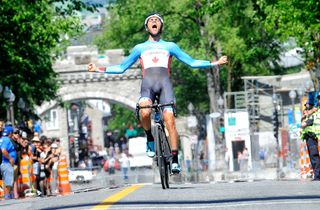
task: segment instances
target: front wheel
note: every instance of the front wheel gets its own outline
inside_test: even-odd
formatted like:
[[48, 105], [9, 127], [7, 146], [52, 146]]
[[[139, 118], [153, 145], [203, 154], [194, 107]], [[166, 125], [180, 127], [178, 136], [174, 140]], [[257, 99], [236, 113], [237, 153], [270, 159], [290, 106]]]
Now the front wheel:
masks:
[[157, 159], [159, 170], [160, 177], [161, 183], [163, 189], [169, 188], [169, 181], [168, 183], [169, 175], [167, 162], [164, 156], [163, 146], [165, 146], [161, 143], [163, 143], [162, 136], [163, 138], [163, 130], [159, 127], [157, 130], [156, 140], [157, 144], [156, 149], [157, 155]]

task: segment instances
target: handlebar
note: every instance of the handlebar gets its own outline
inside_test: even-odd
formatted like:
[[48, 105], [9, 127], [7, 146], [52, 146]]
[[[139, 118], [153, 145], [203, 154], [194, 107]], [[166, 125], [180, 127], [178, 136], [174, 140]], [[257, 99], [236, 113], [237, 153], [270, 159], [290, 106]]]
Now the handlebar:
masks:
[[161, 107], [170, 106], [173, 108], [173, 112], [175, 117], [177, 116], [175, 103], [173, 102], [169, 102], [171, 103], [159, 104], [155, 104], [143, 106], [140, 106], [137, 102], [136, 109], [136, 116], [139, 121], [140, 119], [140, 115], [139, 113], [140, 109], [144, 109], [148, 108], [155, 109], [157, 113], [158, 111], [159, 113], [159, 111]]
[[137, 109], [154, 108], [152, 109], [160, 108], [166, 106], [170, 106], [175, 107], [175, 104], [172, 102], [168, 103], [162, 104], [155, 104], [143, 106], [139, 106], [141, 105], [137, 104]]

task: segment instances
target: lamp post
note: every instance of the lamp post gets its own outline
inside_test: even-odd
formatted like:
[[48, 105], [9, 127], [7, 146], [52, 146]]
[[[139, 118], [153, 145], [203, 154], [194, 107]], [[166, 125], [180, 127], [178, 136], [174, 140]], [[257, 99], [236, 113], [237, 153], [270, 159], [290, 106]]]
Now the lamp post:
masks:
[[194, 108], [193, 104], [190, 102], [187, 107], [189, 112], [188, 121], [188, 128], [192, 131], [191, 142], [191, 146], [193, 158], [193, 168], [195, 169], [194, 180], [196, 183], [198, 180], [198, 168], [199, 170], [198, 163], [198, 159], [197, 136], [196, 130], [198, 123], [196, 116], [193, 114]]
[[12, 93], [11, 89], [6, 86], [3, 94], [4, 98], [8, 100], [9, 106], [7, 110], [7, 118], [13, 125], [14, 123], [14, 114], [13, 103], [15, 99], [15, 97], [14, 93]]
[[17, 104], [18, 108], [22, 110], [26, 109], [25, 108], [25, 103], [23, 99], [21, 98], [19, 98], [19, 100]]
[[17, 105], [17, 106], [21, 111], [21, 119], [24, 124], [24, 114], [26, 113], [24, 113], [26, 105], [23, 99], [24, 98], [19, 98]]
[[274, 106], [273, 119], [272, 118], [273, 124], [274, 136], [276, 140], [276, 144], [277, 158], [277, 172], [276, 170], [277, 179], [281, 178], [280, 177], [280, 150], [278, 134], [279, 125], [278, 114], [278, 98], [276, 94], [274, 93], [272, 97], [272, 101]]
[[[217, 101], [217, 102], [219, 109], [219, 110], [221, 113], [220, 121], [218, 122], [220, 122], [219, 126], [219, 130], [221, 134], [221, 140], [225, 139], [224, 138], [224, 101], [222, 97], [220, 96]], [[223, 141], [221, 141], [222, 143], [223, 145]]]

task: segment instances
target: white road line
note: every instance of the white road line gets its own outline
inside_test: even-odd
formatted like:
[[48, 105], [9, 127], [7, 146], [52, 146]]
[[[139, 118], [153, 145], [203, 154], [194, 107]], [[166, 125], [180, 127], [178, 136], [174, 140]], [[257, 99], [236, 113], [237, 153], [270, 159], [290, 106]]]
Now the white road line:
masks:
[[[193, 206], [189, 206], [193, 204], [182, 204], [178, 206], [176, 205], [158, 206], [160, 205], [154, 206], [150, 206], [140, 205], [135, 206], [127, 205], [129, 206], [123, 205], [114, 205], [113, 207], [117, 209], [182, 209], [180, 208], [187, 209], [201, 209], [224, 208], [244, 206], [253, 206], [270, 205], [299, 204], [305, 204], [303, 205], [310, 204], [320, 204], [320, 200], [311, 200], [307, 201], [286, 201], [266, 202], [257, 202], [239, 203], [229, 204], [205, 205], [197, 204]], [[155, 204], [151, 204], [149, 205], [153, 205]]]

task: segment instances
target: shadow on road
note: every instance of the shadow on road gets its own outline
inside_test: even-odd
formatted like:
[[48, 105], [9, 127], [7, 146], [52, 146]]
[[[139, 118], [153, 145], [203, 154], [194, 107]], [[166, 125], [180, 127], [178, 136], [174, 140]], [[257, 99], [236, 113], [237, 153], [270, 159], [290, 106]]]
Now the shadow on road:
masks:
[[114, 203], [110, 202], [94, 203], [89, 203], [74, 205], [66, 205], [58, 207], [50, 208], [43, 208], [42, 210], [66, 209], [70, 208], [85, 207], [91, 207], [99, 205], [114, 205], [112, 206], [121, 205], [149, 205], [153, 206], [158, 204], [162, 205], [193, 204], [214, 204], [231, 203], [246, 202], [267, 201], [291, 200], [301, 200], [320, 199], [320, 195], [313, 195], [315, 196], [310, 195], [306, 196], [301, 195], [297, 196], [281, 196], [275, 197], [277, 196], [267, 197], [245, 198], [226, 199], [214, 200], [207, 200], [193, 201], [189, 200], [171, 201], [158, 200], [140, 201], [121, 201]]

